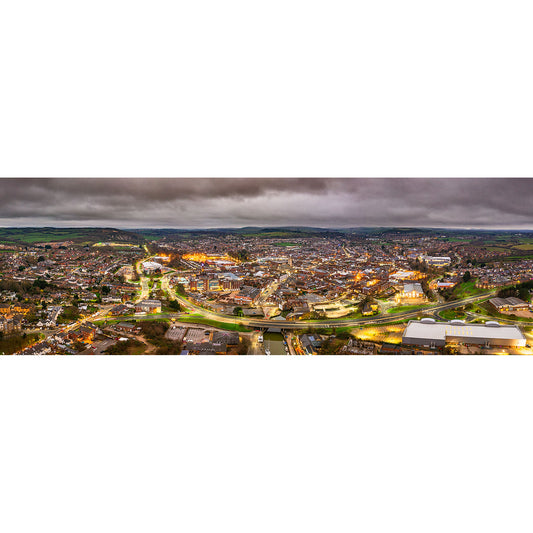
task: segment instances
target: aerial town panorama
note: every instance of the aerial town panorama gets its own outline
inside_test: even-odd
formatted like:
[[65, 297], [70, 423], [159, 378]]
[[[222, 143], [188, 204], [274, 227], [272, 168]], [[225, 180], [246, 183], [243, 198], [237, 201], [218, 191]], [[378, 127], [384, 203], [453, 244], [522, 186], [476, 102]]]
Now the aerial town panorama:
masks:
[[[250, 355], [495, 354], [533, 354], [533, 230], [517, 223], [517, 228], [395, 225], [387, 226], [252, 225], [233, 227], [131, 227], [138, 217], [125, 227], [66, 225], [6, 225], [0, 228], [0, 354], [99, 355], [103, 354]], [[179, 220], [189, 216], [186, 210], [172, 214]], [[188, 210], [196, 200], [189, 193]], [[246, 193], [238, 200], [247, 203]]]

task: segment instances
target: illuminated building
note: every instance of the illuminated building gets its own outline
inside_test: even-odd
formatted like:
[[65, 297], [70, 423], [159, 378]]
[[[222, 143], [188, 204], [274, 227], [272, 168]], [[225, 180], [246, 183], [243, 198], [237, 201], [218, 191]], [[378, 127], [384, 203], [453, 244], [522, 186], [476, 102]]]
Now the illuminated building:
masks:
[[162, 268], [162, 264], [152, 261], [142, 262], [142, 267], [145, 273], [152, 273], [159, 270], [159, 272]]
[[166, 254], [161, 254], [153, 258], [154, 262], [169, 262], [171, 258], [171, 256]]
[[193, 253], [189, 254], [186, 254], [182, 256], [183, 259], [198, 262], [203, 263], [207, 262], [208, 258], [209, 257], [205, 254], [201, 253]]
[[0, 332], [5, 334], [9, 334], [21, 330], [21, 325], [19, 320], [13, 319], [9, 319], [3, 316], [0, 316]]
[[253, 303], [257, 299], [260, 294], [260, 290], [258, 288], [247, 286], [243, 286], [240, 291], [239, 294], [234, 297], [234, 302], [241, 304], [249, 304]]
[[425, 295], [422, 287], [420, 283], [408, 283], [403, 285], [402, 291], [396, 295], [396, 302], [416, 302], [425, 301]]
[[238, 289], [240, 288], [242, 284], [242, 280], [238, 279], [223, 279], [221, 283], [221, 286], [222, 290], [233, 290]]
[[208, 290], [211, 291], [216, 291], [220, 289], [220, 284], [218, 278], [208, 279]]
[[410, 321], [404, 331], [402, 338], [402, 344], [423, 346], [432, 348], [444, 346], [451, 343], [480, 345], [485, 347], [500, 346], [522, 347], [526, 345], [526, 339], [519, 327], [514, 325], [503, 325], [493, 321], [489, 321], [484, 324], [467, 324], [460, 320], [453, 320], [449, 322], [437, 322], [431, 318], [424, 318], [418, 321]]
[[529, 307], [528, 303], [518, 298], [514, 297], [510, 297], [506, 298], [493, 298], [489, 300], [490, 304], [499, 312], [508, 312], [523, 311], [527, 311]]
[[144, 300], [137, 303], [135, 307], [136, 312], [152, 313], [161, 312], [161, 302], [158, 300]]
[[14, 312], [24, 315], [28, 314], [32, 308], [31, 304], [17, 303], [15, 303], [13, 308]]
[[451, 262], [451, 258], [446, 256], [441, 257], [433, 256], [422, 256], [422, 259], [427, 265], [431, 266], [440, 267], [448, 266]]

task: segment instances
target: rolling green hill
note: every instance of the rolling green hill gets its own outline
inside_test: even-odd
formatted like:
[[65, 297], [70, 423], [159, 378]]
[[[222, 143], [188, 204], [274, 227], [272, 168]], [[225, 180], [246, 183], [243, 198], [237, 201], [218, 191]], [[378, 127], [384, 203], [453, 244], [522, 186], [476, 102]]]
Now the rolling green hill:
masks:
[[78, 243], [90, 243], [104, 241], [108, 241], [130, 243], [134, 244], [144, 242], [144, 238], [132, 232], [110, 228], [59, 228], [45, 227], [41, 228], [29, 227], [24, 228], [0, 228], [0, 242], [4, 243], [23, 244], [29, 244], [53, 242], [70, 241]]

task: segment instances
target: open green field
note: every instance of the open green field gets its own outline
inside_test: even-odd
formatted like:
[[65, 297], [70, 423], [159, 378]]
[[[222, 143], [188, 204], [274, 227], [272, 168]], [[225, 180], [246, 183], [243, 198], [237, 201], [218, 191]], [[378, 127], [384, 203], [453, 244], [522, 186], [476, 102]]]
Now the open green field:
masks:
[[[479, 248], [479, 253], [482, 257], [484, 252], [487, 252], [493, 254], [501, 254], [506, 260], [516, 260], [524, 258], [531, 258], [530, 252], [533, 252], [533, 239], [530, 237], [518, 237], [514, 235], [504, 235], [500, 236], [497, 236], [487, 239], [473, 241], [472, 244]], [[514, 256], [510, 257], [511, 254], [515, 254]], [[523, 251], [523, 255], [519, 253]]]
[[[163, 239], [164, 237], [164, 235], [157, 234], [145, 233], [143, 231], [142, 236], [147, 240], [154, 241]], [[181, 234], [181, 236], [186, 235], [188, 234]]]
[[474, 296], [486, 292], [486, 290], [475, 287], [475, 280], [471, 280], [467, 282], [463, 282], [454, 288], [453, 293], [456, 298], [460, 299], [465, 298], [469, 296]]
[[289, 237], [293, 236], [293, 234], [289, 232], [277, 231], [271, 231], [273, 232], [269, 232], [247, 233], [241, 235], [244, 237], [249, 237], [270, 238], [278, 238]]
[[71, 240], [75, 241], [79, 244], [86, 243], [92, 243], [100, 241], [105, 242], [128, 243], [138, 243], [143, 241], [143, 237], [127, 231], [108, 228], [62, 228], [44, 227], [40, 228], [22, 227], [20, 228], [0, 228], [0, 242], [16, 243], [21, 244], [32, 244], [38, 242], [55, 242], [67, 240]]
[[291, 242], [279, 242], [274, 244], [276, 245], [274, 246], [288, 247], [292, 247], [301, 246], [300, 244]]
[[126, 341], [120, 341], [109, 347], [104, 353], [114, 355], [139, 355], [144, 354], [147, 347], [144, 343], [139, 341], [136, 339], [129, 339]]
[[45, 228], [34, 229], [24, 228], [0, 228], [0, 241], [5, 242], [19, 242], [31, 244], [38, 242], [50, 242], [68, 240], [84, 237], [86, 233], [78, 231], [74, 231], [69, 229], [64, 230], [56, 228], [45, 229]]
[[440, 317], [447, 320], [460, 319], [462, 320], [467, 318], [466, 314], [464, 312], [456, 310], [457, 309], [447, 309], [438, 313]]
[[118, 318], [101, 319], [92, 321], [93, 324], [100, 326], [107, 326], [114, 325], [121, 322], [129, 322], [134, 323], [135, 319], [134, 315], [125, 315]]
[[509, 248], [505, 247], [497, 246], [488, 246], [487, 245], [486, 250], [494, 252], [505, 252], [509, 251]]
[[532, 255], [530, 254], [522, 254], [520, 255], [504, 256], [505, 261], [517, 261], [528, 260], [532, 259]]
[[213, 320], [205, 318], [201, 315], [192, 314], [188, 316], [180, 317], [175, 321], [179, 322], [192, 323], [205, 325], [227, 330], [234, 331], [245, 332], [249, 332], [253, 330], [240, 324], [234, 323], [228, 323], [220, 322]]
[[99, 326], [111, 326], [122, 322], [133, 323], [137, 323], [141, 321], [145, 321], [164, 322], [168, 323], [171, 320], [167, 318], [161, 318], [161, 316], [157, 314], [150, 315], [145, 315], [141, 316], [137, 315], [124, 315], [120, 317], [112, 318], [100, 319], [91, 322]]
[[388, 309], [387, 312], [392, 314], [397, 313], [409, 311], [420, 310], [418, 309], [422, 310], [427, 307], [431, 307], [431, 304], [426, 304], [424, 305], [406, 305]]

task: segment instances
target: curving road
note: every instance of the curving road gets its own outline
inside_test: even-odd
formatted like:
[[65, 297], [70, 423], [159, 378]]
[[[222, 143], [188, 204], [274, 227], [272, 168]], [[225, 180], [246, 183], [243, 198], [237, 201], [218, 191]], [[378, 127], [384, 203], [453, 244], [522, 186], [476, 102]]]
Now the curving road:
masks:
[[[377, 315], [372, 317], [356, 319], [346, 319], [307, 321], [283, 321], [272, 319], [256, 319], [231, 316], [207, 310], [184, 297], [180, 295], [176, 295], [169, 287], [167, 278], [164, 286], [168, 293], [171, 299], [177, 300], [183, 307], [201, 314], [206, 318], [226, 323], [239, 324], [246, 326], [265, 328], [263, 327], [275, 327], [285, 329], [301, 329], [307, 327], [342, 327], [357, 326], [371, 324], [388, 323], [409, 318], [416, 318], [421, 311], [427, 314], [432, 314], [447, 309], [451, 309], [481, 300], [485, 299], [495, 293], [493, 291], [451, 302], [448, 302], [429, 307], [425, 307], [421, 309], [385, 315]], [[162, 278], [165, 278], [173, 273], [170, 273]]]

